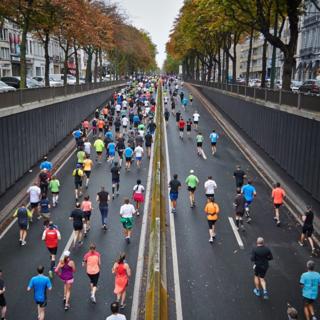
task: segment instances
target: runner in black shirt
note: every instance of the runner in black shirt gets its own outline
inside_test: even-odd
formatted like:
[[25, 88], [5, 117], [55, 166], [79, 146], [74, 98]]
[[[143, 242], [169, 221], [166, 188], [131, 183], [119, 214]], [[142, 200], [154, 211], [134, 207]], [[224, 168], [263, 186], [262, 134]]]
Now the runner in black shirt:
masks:
[[113, 122], [114, 118], [112, 114], [111, 113], [108, 117], [109, 126], [110, 132], [112, 130]]
[[301, 241], [298, 241], [298, 242], [302, 247], [304, 244], [305, 234], [307, 234], [307, 237], [312, 249], [312, 250], [311, 254], [315, 254], [315, 250], [313, 240], [312, 241], [313, 225], [314, 214], [312, 211], [312, 206], [310, 205], [306, 205], [307, 213], [306, 211], [302, 217], [304, 224], [302, 228]]
[[123, 158], [123, 153], [125, 149], [125, 145], [124, 140], [121, 136], [118, 140], [118, 141], [116, 145], [116, 152], [117, 150], [119, 157], [119, 161], [120, 167], [121, 169]]
[[171, 102], [172, 114], [175, 115], [175, 101], [173, 97], [171, 100]]
[[147, 131], [147, 133], [144, 138], [145, 139], [146, 153], [150, 160], [151, 151], [151, 147], [153, 140], [153, 138], [152, 133], [151, 135], [149, 131]]
[[191, 128], [192, 122], [190, 118], [189, 118], [187, 122], [186, 121], [187, 131], [188, 137], [191, 138]]
[[236, 222], [237, 230], [239, 230], [239, 222], [240, 222], [242, 230], [243, 231], [245, 231], [243, 224], [243, 216], [245, 212], [245, 205], [246, 201], [245, 197], [241, 193], [241, 188], [237, 188], [237, 195], [234, 200], [235, 212], [236, 218]]
[[119, 195], [119, 191], [120, 177], [120, 172], [118, 166], [118, 162], [114, 162], [114, 166], [115, 167], [111, 168], [110, 174], [112, 175], [112, 198], [113, 200], [115, 198], [114, 194], [115, 188], [115, 184], [117, 184], [117, 195]]
[[179, 123], [181, 114], [180, 109], [176, 114], [176, 125], [179, 126]]
[[114, 123], [116, 136], [118, 137], [120, 130], [121, 125], [121, 121], [117, 118], [115, 122]]
[[171, 212], [174, 213], [176, 212], [176, 208], [178, 196], [179, 190], [181, 190], [181, 185], [180, 181], [177, 180], [178, 176], [177, 174], [174, 174], [174, 179], [169, 182], [168, 188], [170, 188], [170, 195], [171, 205], [172, 209]]
[[2, 271], [0, 268], [0, 307], [2, 308], [1, 311], [1, 319], [4, 319], [7, 309], [6, 304], [6, 300], [4, 296], [5, 289], [4, 282], [2, 279]]
[[244, 171], [242, 169], [241, 171], [241, 166], [239, 165], [235, 168], [237, 169], [234, 173], [233, 178], [237, 179], [236, 180], [236, 188], [241, 188], [244, 182], [244, 178], [246, 178], [246, 175]]
[[82, 246], [83, 242], [80, 240], [82, 240], [82, 236], [83, 222], [85, 222], [83, 210], [80, 209], [80, 203], [77, 202], [76, 205], [76, 209], [73, 210], [70, 215], [69, 220], [73, 221], [73, 226], [75, 234], [74, 235], [74, 240], [72, 248], [75, 251], [77, 238], [79, 239], [79, 246]]
[[168, 123], [170, 115], [169, 111], [166, 109], [165, 110], [164, 114], [166, 125], [168, 128]]

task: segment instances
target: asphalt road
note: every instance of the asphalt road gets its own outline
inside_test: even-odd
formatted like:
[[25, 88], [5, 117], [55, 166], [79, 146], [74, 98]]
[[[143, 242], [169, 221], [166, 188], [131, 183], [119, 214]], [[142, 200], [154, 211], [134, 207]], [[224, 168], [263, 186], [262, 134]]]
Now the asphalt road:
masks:
[[[199, 129], [204, 136], [203, 149], [207, 159], [197, 155], [196, 140], [197, 131], [192, 130], [191, 139], [184, 133], [184, 139], [179, 139], [179, 131], [175, 124], [175, 117], [171, 116], [167, 130], [171, 175], [177, 173], [182, 184], [182, 190], [180, 191], [175, 221], [183, 315], [183, 319], [257, 319], [286, 319], [286, 309], [288, 303], [296, 308], [303, 319], [303, 314], [299, 281], [301, 273], [306, 271], [305, 264], [312, 256], [310, 246], [300, 247], [297, 242], [300, 236], [301, 228], [283, 205], [280, 210], [281, 227], [277, 227], [273, 218], [274, 214], [271, 197], [271, 190], [194, 94], [194, 103], [191, 107], [188, 101], [187, 111], [183, 111], [179, 96], [176, 111], [180, 109], [185, 120], [191, 118], [196, 109], [200, 114]], [[236, 191], [233, 173], [237, 164], [241, 165], [248, 177], [252, 179], [258, 195], [250, 206], [252, 221], [250, 225], [244, 222], [246, 231], [240, 235], [244, 248], [240, 248], [228, 218], [234, 218], [233, 201]], [[258, 237], [264, 237], [266, 246], [270, 247], [274, 257], [266, 276], [269, 300], [265, 301], [254, 294], [253, 271], [253, 264], [250, 260], [251, 251]], [[208, 226], [204, 210], [206, 203], [204, 185], [208, 175], [212, 175], [218, 186], [214, 196], [220, 208], [215, 230], [217, 235], [213, 244], [209, 243]], [[195, 170], [195, 174], [201, 182], [195, 193], [196, 208], [190, 208], [187, 187], [184, 183], [191, 169]], [[212, 156], [209, 136], [213, 128], [219, 135], [216, 155]], [[185, 95], [189, 98], [189, 89], [184, 86]], [[316, 263], [319, 271], [318, 256], [312, 258]], [[318, 302], [314, 305], [317, 309]]]
[[[131, 237], [131, 244], [126, 243], [122, 225], [119, 214], [124, 197], [131, 197], [133, 188], [137, 179], [141, 179], [142, 183], [146, 188], [149, 163], [149, 159], [145, 156], [142, 160], [142, 166], [138, 170], [134, 160], [129, 172], [125, 171], [125, 165], [121, 168], [120, 185], [120, 195], [110, 201], [107, 225], [108, 231], [101, 230], [101, 217], [95, 197], [100, 190], [102, 184], [110, 194], [112, 190], [110, 170], [112, 166], [105, 161], [105, 150], [103, 154], [103, 160], [101, 166], [95, 160], [95, 152], [93, 147], [90, 154], [94, 164], [90, 180], [90, 186], [82, 193], [90, 195], [94, 210], [91, 219], [91, 229], [84, 241], [84, 245], [71, 252], [71, 260], [75, 261], [76, 271], [71, 292], [70, 307], [69, 311], [64, 310], [62, 281], [54, 274], [52, 281], [53, 290], [48, 292], [48, 305], [46, 309], [46, 319], [93, 319], [105, 319], [110, 313], [110, 304], [116, 300], [116, 296], [113, 292], [115, 275], [111, 273], [114, 262], [122, 251], [127, 253], [127, 260], [132, 271], [130, 279], [130, 284], [127, 290], [126, 306], [122, 312], [129, 320], [131, 312], [131, 306], [140, 236], [141, 224], [143, 216], [143, 204], [140, 209], [140, 216], [135, 216]], [[19, 228], [16, 222], [0, 241], [0, 266], [3, 271], [2, 277], [5, 282], [6, 290], [5, 294], [8, 308], [6, 319], [20, 319], [29, 320], [37, 318], [37, 311], [32, 292], [27, 292], [27, 287], [31, 278], [37, 275], [37, 265], [44, 264], [46, 276], [50, 266], [50, 256], [45, 244], [41, 239], [44, 221], [33, 219], [26, 239], [27, 245], [22, 247], [19, 244]], [[74, 184], [72, 173], [77, 163], [76, 153], [64, 165], [57, 175], [61, 185], [58, 206], [51, 209], [51, 218], [58, 227], [63, 238], [59, 243], [57, 261], [62, 253], [73, 231], [73, 226], [69, 218], [71, 212], [75, 207]], [[92, 304], [90, 297], [90, 282], [86, 272], [86, 268], [81, 266], [82, 260], [93, 241], [97, 246], [97, 250], [101, 255], [101, 265], [99, 283], [99, 289], [96, 294], [97, 304]], [[93, 144], [92, 135], [89, 140]], [[49, 198], [51, 201], [51, 195], [49, 191]], [[117, 154], [115, 160], [119, 159]]]

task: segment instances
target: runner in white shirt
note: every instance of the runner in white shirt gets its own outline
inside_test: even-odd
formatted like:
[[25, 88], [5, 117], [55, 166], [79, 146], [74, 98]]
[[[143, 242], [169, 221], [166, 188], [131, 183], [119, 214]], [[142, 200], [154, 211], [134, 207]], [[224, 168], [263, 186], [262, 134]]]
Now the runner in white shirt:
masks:
[[125, 117], [121, 119], [122, 124], [123, 128], [123, 134], [125, 135], [127, 131], [127, 127], [129, 120], [126, 116]]
[[194, 126], [194, 130], [198, 131], [196, 130], [198, 130], [198, 123], [200, 116], [196, 110], [194, 114], [193, 113]]
[[125, 100], [123, 100], [122, 105], [124, 110], [128, 109], [127, 108], [127, 106], [128, 102]]
[[115, 109], [117, 113], [118, 116], [120, 116], [121, 105], [120, 104], [116, 104]]
[[215, 181], [213, 180], [211, 175], [209, 175], [207, 180], [204, 185], [204, 188], [206, 192], [207, 202], [210, 203], [210, 198], [213, 197], [214, 197], [214, 190], [218, 189], [217, 188], [217, 185]]
[[144, 151], [142, 147], [140, 146], [142, 145], [138, 145], [134, 150], [134, 153], [132, 153], [136, 155], [137, 165], [138, 169], [139, 168], [141, 167], [141, 163], [143, 155], [144, 155]]
[[121, 206], [120, 211], [121, 220], [123, 219], [127, 219], [127, 221], [125, 222], [123, 222], [124, 232], [126, 237], [126, 241], [129, 245], [130, 243], [130, 239], [132, 224], [133, 218], [132, 218], [135, 213], [135, 209], [133, 205], [129, 203], [129, 198], [125, 197], [124, 200], [124, 205]]
[[[41, 190], [39, 186], [39, 182], [37, 180], [34, 185], [28, 188], [27, 193], [30, 197], [30, 203], [31, 209], [30, 211], [33, 217], [34, 210], [38, 207], [38, 204], [41, 198]], [[38, 215], [38, 219], [42, 218], [40, 217], [42, 216]], [[29, 221], [32, 222], [32, 220]]]
[[84, 151], [85, 153], [90, 155], [90, 151], [92, 146], [88, 139], [85, 139], [84, 147]]

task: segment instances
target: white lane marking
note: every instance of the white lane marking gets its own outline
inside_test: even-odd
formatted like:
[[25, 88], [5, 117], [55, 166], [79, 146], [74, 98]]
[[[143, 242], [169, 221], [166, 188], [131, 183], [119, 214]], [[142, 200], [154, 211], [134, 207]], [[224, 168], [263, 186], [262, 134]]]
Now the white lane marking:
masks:
[[[176, 320], [183, 320], [182, 310], [181, 293], [180, 287], [179, 272], [177, 250], [175, 228], [174, 214], [171, 213], [171, 204], [169, 196], [169, 187], [168, 189], [168, 204], [169, 208], [170, 226], [170, 230], [171, 240], [173, 269], [174, 283], [174, 287], [176, 306]], [[163, 121], [163, 129], [165, 138], [166, 160], [167, 166], [168, 184], [171, 178], [170, 165], [168, 148], [167, 133], [167, 129]]]
[[236, 238], [239, 245], [241, 249], [244, 249], [244, 246], [241, 238], [237, 229], [236, 228], [233, 218], [229, 217], [228, 218], [230, 223]]
[[8, 231], [18, 219], [16, 217], [15, 219], [11, 221], [11, 222], [3, 232], [0, 236], [0, 241]]
[[68, 250], [69, 250], [70, 247], [72, 242], [73, 242], [74, 236], [74, 231], [72, 231], [71, 235], [63, 251], [62, 252], [60, 259], [60, 260], [64, 260], [64, 256], [63, 253]]
[[203, 148], [202, 150], [202, 156], [206, 161], [207, 158], [205, 154]]
[[[145, 199], [142, 224], [141, 231], [139, 246], [137, 262], [136, 271], [135, 281], [133, 295], [131, 311], [131, 320], [135, 320], [138, 319], [139, 313], [139, 300], [141, 284], [144, 268], [144, 260], [145, 242], [147, 230], [148, 207], [149, 207], [152, 177], [153, 160], [154, 152], [154, 142], [151, 148], [151, 154], [148, 173], [148, 179]], [[156, 117], [156, 112], [155, 115]]]

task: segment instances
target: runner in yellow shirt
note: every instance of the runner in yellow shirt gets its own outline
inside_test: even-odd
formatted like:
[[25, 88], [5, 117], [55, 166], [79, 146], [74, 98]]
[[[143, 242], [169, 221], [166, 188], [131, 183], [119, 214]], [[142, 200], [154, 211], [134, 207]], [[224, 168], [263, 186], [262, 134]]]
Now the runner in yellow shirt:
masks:
[[93, 164], [92, 160], [90, 159], [90, 155], [88, 154], [87, 153], [86, 158], [83, 162], [84, 170], [84, 172], [86, 176], [86, 188], [88, 188], [89, 184], [89, 180]]

